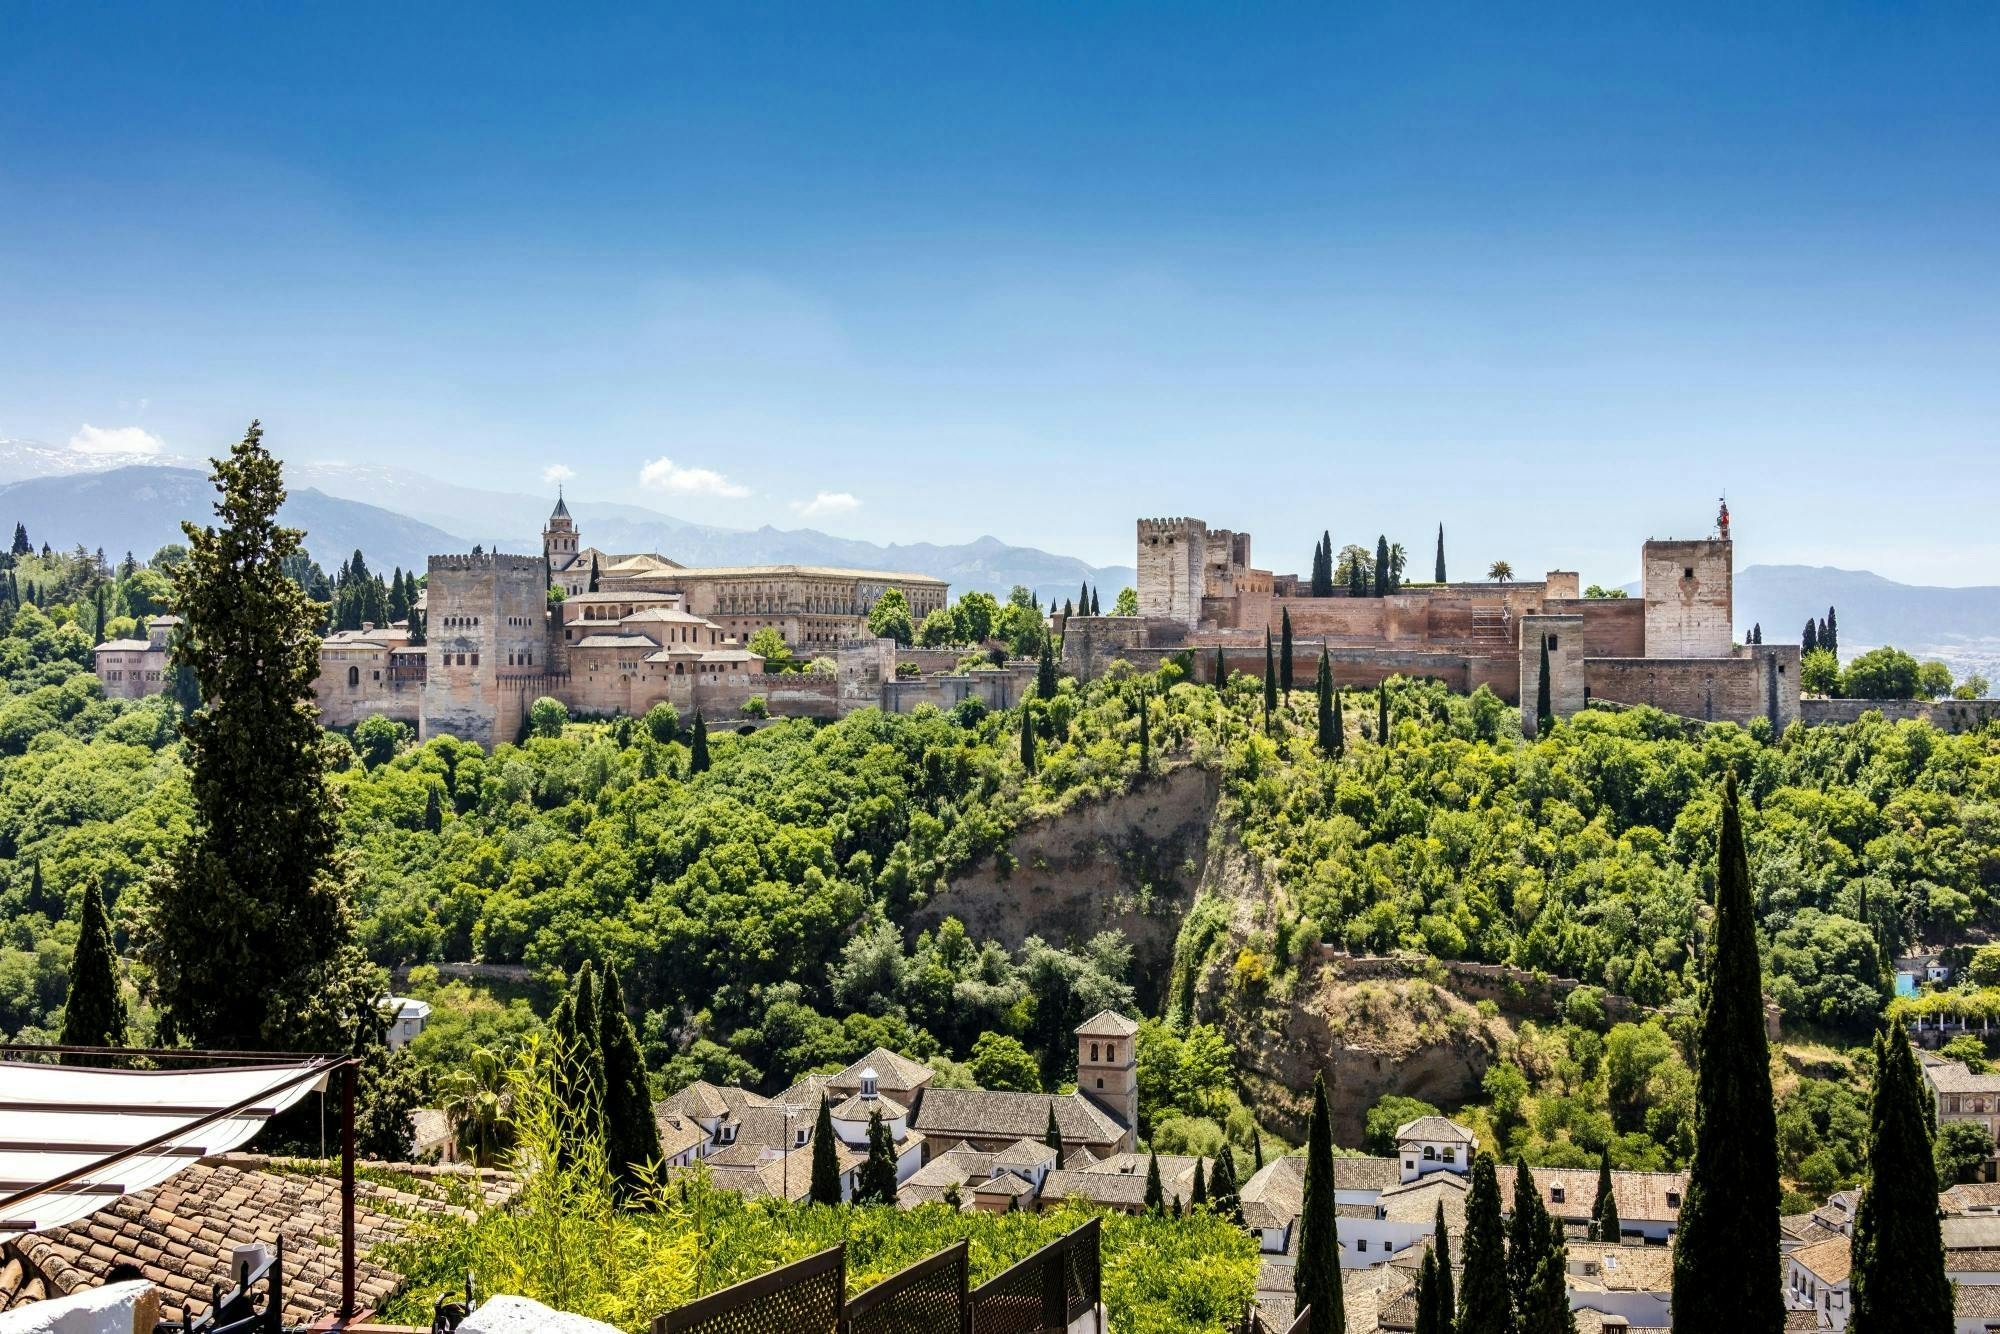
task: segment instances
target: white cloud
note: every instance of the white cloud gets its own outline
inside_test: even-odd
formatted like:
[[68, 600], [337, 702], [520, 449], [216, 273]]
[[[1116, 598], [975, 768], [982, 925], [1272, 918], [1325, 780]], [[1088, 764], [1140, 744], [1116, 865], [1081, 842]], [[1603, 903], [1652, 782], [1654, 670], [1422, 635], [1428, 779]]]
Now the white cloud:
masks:
[[552, 485], [561, 483], [571, 479], [575, 476], [574, 470], [568, 466], [558, 463], [546, 467], [541, 474], [544, 485]]
[[851, 513], [860, 507], [861, 501], [851, 493], [820, 491], [809, 501], [791, 501], [791, 507], [801, 518], [814, 518]]
[[85, 423], [70, 439], [68, 446], [73, 452], [93, 456], [122, 455], [156, 455], [164, 452], [164, 444], [159, 438], [138, 427], [100, 428]]
[[662, 456], [645, 464], [640, 471], [641, 486], [678, 495], [706, 496], [720, 498], [741, 498], [752, 494], [748, 487], [729, 481], [724, 475], [711, 469], [680, 466]]

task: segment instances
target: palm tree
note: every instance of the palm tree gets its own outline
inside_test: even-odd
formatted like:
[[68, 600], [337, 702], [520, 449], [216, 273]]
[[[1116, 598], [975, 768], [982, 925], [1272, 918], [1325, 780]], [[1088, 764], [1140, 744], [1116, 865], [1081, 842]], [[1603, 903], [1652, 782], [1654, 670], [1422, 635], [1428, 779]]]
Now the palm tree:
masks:
[[1510, 563], [1504, 560], [1499, 560], [1492, 563], [1488, 572], [1488, 578], [1497, 582], [1504, 583], [1512, 580], [1514, 573]]
[[1392, 590], [1400, 589], [1402, 583], [1407, 560], [1407, 552], [1402, 543], [1392, 543], [1388, 550], [1390, 572], [1389, 585]]
[[478, 1166], [492, 1166], [513, 1142], [513, 1128], [508, 1116], [508, 1069], [500, 1055], [483, 1046], [472, 1049], [465, 1068], [452, 1071], [444, 1080], [443, 1110], [454, 1124], [459, 1151]]

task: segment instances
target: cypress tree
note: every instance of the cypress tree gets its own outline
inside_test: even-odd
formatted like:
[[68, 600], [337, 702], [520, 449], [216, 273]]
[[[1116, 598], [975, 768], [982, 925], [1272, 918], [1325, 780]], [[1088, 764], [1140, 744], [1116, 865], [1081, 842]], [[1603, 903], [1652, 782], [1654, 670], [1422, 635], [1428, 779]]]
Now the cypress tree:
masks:
[[1414, 1334], [1449, 1334], [1440, 1328], [1439, 1319], [1436, 1258], [1433, 1249], [1427, 1248], [1420, 1265], [1415, 1291], [1416, 1307]]
[[1242, 1223], [1240, 1192], [1236, 1182], [1232, 1148], [1226, 1141], [1217, 1155], [1208, 1184], [1210, 1207], [1218, 1215], [1235, 1222]]
[[1554, 722], [1552, 703], [1547, 635], [1543, 633], [1540, 637], [1539, 668], [1536, 696], [1536, 733], [1537, 737], [1547, 735]]
[[1386, 596], [1389, 591], [1392, 574], [1389, 549], [1385, 535], [1379, 535], [1376, 550], [1374, 576], [1374, 596], [1378, 598]]
[[1202, 1160], [1197, 1156], [1188, 1203], [1190, 1209], [1207, 1206], [1209, 1200]]
[[1149, 1153], [1149, 1157], [1144, 1196], [1144, 1206], [1146, 1213], [1159, 1214], [1163, 1212], [1164, 1204], [1164, 1193], [1159, 1168], [1157, 1152]]
[[1931, 1138], [1926, 1126], [1919, 1071], [1900, 1021], [1890, 1021], [1874, 1041], [1876, 1075], [1870, 1115], [1869, 1180], [1856, 1211], [1852, 1236], [1852, 1313], [1849, 1327], [1859, 1334], [1911, 1331], [1915, 1334], [1947, 1334], [1954, 1329], [1954, 1288], [1946, 1275]]
[[1090, 614], [1090, 589], [1087, 581], [1084, 581], [1080, 587], [1077, 603], [1077, 612], [1086, 615]]
[[1752, 645], [1760, 646], [1764, 643], [1761, 628], [1761, 622], [1754, 623], [1750, 635], [1750, 641]]
[[1037, 764], [1034, 721], [1030, 710], [1024, 701], [1022, 708], [1020, 732], [1020, 758], [1025, 773], [1031, 776], [1036, 772]]
[[840, 1204], [842, 1192], [836, 1142], [830, 1115], [830, 1104], [823, 1096], [819, 1101], [814, 1131], [809, 1199], [812, 1203], [829, 1205]]
[[280, 526], [277, 515], [285, 497], [281, 470], [255, 422], [227, 456], [215, 461], [217, 527], [184, 525], [189, 555], [174, 571], [173, 606], [184, 621], [174, 660], [194, 677], [194, 696], [208, 702], [181, 719], [193, 817], [190, 832], [148, 886], [153, 907], [139, 950], [152, 969], [162, 1046], [337, 1052], [371, 1038], [380, 1021], [372, 972], [355, 942], [349, 871], [341, 857], [314, 687], [319, 671], [318, 609], [284, 568], [302, 549], [300, 531]]
[[855, 1203], [895, 1204], [898, 1186], [897, 1167], [892, 1140], [879, 1108], [871, 1112], [868, 1129], [868, 1151], [866, 1161], [860, 1166], [854, 1198]]
[[1446, 566], [1444, 548], [1444, 533], [1443, 526], [1440, 522], [1437, 535], [1434, 575], [1435, 582], [1442, 584], [1447, 583]]
[[1101, 615], [1101, 605], [1099, 601], [1096, 588], [1093, 586], [1091, 597], [1091, 615], [1096, 616]]
[[1346, 731], [1344, 715], [1344, 693], [1337, 690], [1334, 693], [1334, 706], [1332, 732], [1332, 753], [1335, 758], [1344, 757]]
[[605, 1069], [604, 1112], [607, 1156], [621, 1186], [630, 1192], [641, 1184], [640, 1166], [660, 1164], [662, 1155], [645, 1065], [634, 1028], [625, 1009], [622, 987], [615, 971], [606, 966], [599, 1018], [600, 1046]]
[[1323, 581], [1321, 596], [1331, 595], [1334, 566], [1334, 548], [1331, 541], [1330, 531], [1323, 530], [1321, 541]]
[[1826, 622], [1822, 619], [1817, 622], [1817, 639], [1819, 647], [1833, 653], [1833, 646]]
[[118, 1047], [125, 1045], [127, 1012], [120, 981], [117, 953], [100, 887], [94, 880], [85, 885], [81, 908], [81, 930], [73, 951], [60, 1045], [68, 1046]]
[[1835, 608], [1830, 606], [1821, 628], [1821, 646], [1839, 657], [1837, 618]]
[[1475, 1159], [1467, 1201], [1463, 1242], [1465, 1250], [1455, 1334], [1512, 1334], [1513, 1323], [1497, 1177], [1491, 1155], [1483, 1153]]
[[1064, 1169], [1065, 1154], [1061, 1135], [1055, 1112], [1055, 1104], [1052, 1098], [1048, 1108], [1048, 1117], [1044, 1135], [1044, 1144], [1055, 1152], [1055, 1169], [1060, 1170]]
[[569, 1037], [570, 1107], [583, 1116], [591, 1132], [604, 1137], [606, 1129], [607, 1081], [605, 1054], [602, 1044], [602, 1027], [594, 970], [587, 959], [579, 968], [573, 986]]
[[1065, 621], [1075, 615], [1074, 605], [1071, 600], [1065, 599], [1062, 608], [1062, 614]]
[[1596, 1196], [1591, 1227], [1592, 1239], [1616, 1245], [1622, 1236], [1622, 1225], [1618, 1212], [1608, 1149], [1601, 1154]]
[[93, 643], [105, 643], [106, 607], [105, 589], [100, 585], [95, 591], [93, 599], [95, 618]]
[[1262, 1169], [1265, 1165], [1261, 1145], [1261, 1131], [1253, 1131], [1253, 1173]]
[[427, 832], [435, 834], [441, 832], [442, 824], [442, 806], [437, 787], [426, 787], [426, 801], [423, 824]]
[[1294, 686], [1293, 662], [1294, 650], [1294, 638], [1288, 607], [1281, 610], [1281, 633], [1279, 663], [1279, 687], [1287, 699]]
[[1452, 1334], [1456, 1313], [1456, 1303], [1449, 1237], [1441, 1200], [1437, 1204], [1434, 1222], [1433, 1247], [1438, 1263], [1438, 1329], [1441, 1334]]
[[1297, 1309], [1311, 1308], [1307, 1334], [1344, 1334], [1346, 1326], [1340, 1264], [1331, 1130], [1327, 1090], [1323, 1071], [1315, 1074], [1307, 1149], [1294, 1278]]
[[1228, 677], [1228, 671], [1224, 652], [1222, 647], [1218, 646], [1215, 653], [1215, 673], [1214, 682], [1218, 689], [1226, 685]]
[[1036, 694], [1044, 700], [1053, 699], [1057, 693], [1058, 681], [1050, 637], [1043, 635], [1036, 677]]
[[1548, 1233], [1522, 1300], [1517, 1322], [1518, 1334], [1574, 1334], [1577, 1325], [1569, 1304], [1566, 1280], [1566, 1247], [1557, 1233]]
[[591, 594], [599, 591], [599, 584], [600, 574], [598, 556], [593, 554], [587, 590]]
[[1139, 758], [1139, 772], [1143, 775], [1150, 771], [1150, 744], [1149, 701], [1148, 692], [1143, 689], [1138, 690], [1137, 701]]
[[1784, 1319], [1782, 1291], [1770, 1280], [1779, 1263], [1779, 1192], [1775, 1118], [1753, 904], [1734, 773], [1725, 778], [1712, 929], [1696, 1048], [1696, 1126], [1694, 1154], [1674, 1246], [1673, 1316], [1676, 1328], [1737, 1330], [1757, 1334], [1782, 1330]]
[[1350, 569], [1349, 580], [1349, 596], [1357, 598], [1368, 596], [1368, 575], [1357, 559]]
[[1548, 1249], [1550, 1219], [1527, 1163], [1516, 1166], [1512, 1213], [1509, 1225], [1507, 1265], [1509, 1290], [1518, 1316], [1524, 1316], [1531, 1304], [1538, 1270]]
[[1388, 744], [1390, 732], [1390, 707], [1386, 679], [1378, 683], [1377, 736], [1383, 745]]
[[1263, 686], [1263, 704], [1267, 730], [1276, 705], [1277, 685], [1275, 655], [1271, 633], [1267, 625], [1266, 632], [1265, 655], [1265, 668]]
[[1816, 623], [1812, 618], [1808, 618], [1802, 636], [1802, 655], [1812, 653], [1818, 646], [1818, 637]]
[[1322, 754], [1331, 757], [1338, 753], [1332, 699], [1333, 690], [1329, 655], [1323, 647], [1317, 671], [1315, 685], [1317, 709], [1317, 743]]
[[690, 776], [708, 771], [711, 761], [704, 716], [701, 710], [697, 709], [694, 718], [690, 741], [690, 761], [689, 770]]

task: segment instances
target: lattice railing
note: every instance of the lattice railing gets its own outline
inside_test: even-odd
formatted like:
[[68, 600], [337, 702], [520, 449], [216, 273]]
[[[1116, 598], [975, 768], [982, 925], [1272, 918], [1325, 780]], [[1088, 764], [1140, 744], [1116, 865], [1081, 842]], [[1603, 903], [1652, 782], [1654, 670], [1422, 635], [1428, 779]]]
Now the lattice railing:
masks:
[[837, 1247], [726, 1288], [654, 1319], [653, 1334], [835, 1334], [844, 1311], [845, 1283], [844, 1247]]
[[913, 1265], [849, 1299], [841, 1326], [842, 1334], [969, 1334], [971, 1310], [969, 1287], [969, 1244], [962, 1240], [951, 1247]]
[[1268, 1320], [1262, 1310], [1253, 1303], [1242, 1324], [1243, 1334], [1304, 1334], [1310, 1324], [1310, 1306], [1300, 1309], [1289, 1323], [1281, 1331]]
[[1063, 1330], [1097, 1305], [1100, 1299], [1099, 1241], [1101, 1224], [1094, 1218], [1075, 1231], [1047, 1245], [971, 1293], [972, 1334], [1038, 1334]]

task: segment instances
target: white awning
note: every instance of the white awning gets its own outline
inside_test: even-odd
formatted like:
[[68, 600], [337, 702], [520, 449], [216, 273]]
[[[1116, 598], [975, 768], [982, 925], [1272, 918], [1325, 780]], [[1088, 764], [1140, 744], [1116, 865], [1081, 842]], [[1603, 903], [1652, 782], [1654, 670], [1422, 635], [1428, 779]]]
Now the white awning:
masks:
[[202, 1157], [234, 1150], [252, 1138], [265, 1122], [323, 1084], [343, 1058], [321, 1057], [194, 1070], [127, 1070], [0, 1060], [0, 1233], [42, 1230], [68, 1223], [102, 1209], [118, 1197], [155, 1186]]

